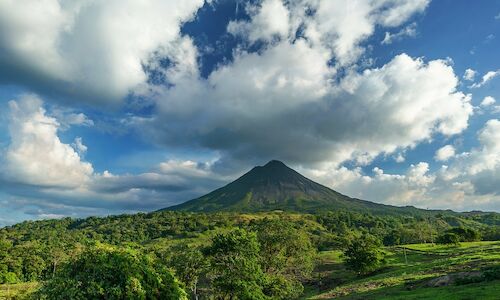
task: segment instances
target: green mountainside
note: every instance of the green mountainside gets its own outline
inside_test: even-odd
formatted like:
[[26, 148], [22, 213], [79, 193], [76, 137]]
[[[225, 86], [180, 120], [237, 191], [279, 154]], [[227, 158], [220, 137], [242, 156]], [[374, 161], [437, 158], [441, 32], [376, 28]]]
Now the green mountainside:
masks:
[[[319, 211], [336, 210], [347, 210], [379, 214], [390, 214], [423, 215], [434, 214], [440, 211], [424, 210], [409, 206], [405, 207], [399, 207], [374, 203], [369, 201], [351, 198], [313, 181], [300, 174], [279, 161], [273, 160], [262, 166], [257, 166], [236, 180], [208, 194], [181, 204], [169, 207], [163, 210], [202, 212], [228, 211], [237, 212], [253, 212], [279, 210], [286, 211], [314, 213]], [[452, 211], [441, 211], [452, 214]]]

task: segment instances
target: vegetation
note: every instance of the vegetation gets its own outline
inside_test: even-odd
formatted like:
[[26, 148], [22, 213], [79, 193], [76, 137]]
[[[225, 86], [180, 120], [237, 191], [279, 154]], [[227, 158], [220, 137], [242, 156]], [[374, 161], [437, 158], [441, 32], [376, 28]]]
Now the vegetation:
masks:
[[387, 262], [385, 266], [372, 274], [360, 277], [356, 272], [349, 270], [341, 258], [341, 250], [323, 251], [318, 258], [318, 265], [312, 275], [318, 279], [306, 286], [306, 294], [304, 298], [313, 299], [462, 299], [497, 299], [498, 295], [500, 251], [500, 242], [463, 242], [457, 246], [428, 244], [418, 244], [384, 247]]
[[108, 299], [112, 300], [125, 299], [187, 299], [186, 294], [172, 274], [164, 268], [155, 264], [154, 259], [132, 250], [123, 250], [105, 246], [88, 248], [74, 260], [70, 260], [51, 279], [44, 283], [41, 289], [34, 294], [34, 298], [39, 299], [63, 300], [70, 299]]
[[[60, 299], [83, 298], [112, 299], [135, 298], [154, 299], [169, 289], [192, 299], [205, 299], [219, 297], [246, 299], [294, 299], [310, 293], [312, 286], [334, 289], [350, 289], [349, 286], [377, 284], [380, 275], [392, 270], [391, 280], [403, 284], [412, 273], [411, 265], [419, 275], [412, 279], [417, 280], [425, 271], [415, 264], [420, 258], [428, 264], [438, 258], [447, 260], [443, 269], [425, 276], [441, 276], [455, 270], [444, 267], [459, 265], [463, 262], [449, 260], [450, 253], [470, 250], [468, 257], [483, 255], [484, 250], [479, 242], [462, 242], [458, 245], [431, 246], [444, 234], [456, 234], [460, 240], [481, 238], [494, 239], [500, 223], [498, 214], [473, 214], [455, 215], [437, 214], [433, 216], [387, 216], [344, 211], [327, 212], [316, 215], [279, 212], [245, 214], [237, 213], [195, 213], [162, 211], [154, 213], [91, 218], [76, 220], [67, 218], [58, 220], [29, 221], [0, 229], [0, 298], [25, 297], [30, 293], [38, 298]], [[325, 277], [316, 271], [323, 266], [322, 259], [331, 254], [339, 268]], [[386, 264], [382, 266], [380, 254], [384, 251]], [[496, 278], [493, 271], [483, 271], [491, 278]], [[483, 280], [474, 284], [489, 285], [491, 281]], [[404, 263], [403, 252], [407, 252], [408, 265]], [[400, 246], [408, 243], [425, 243], [416, 245]], [[359, 270], [354, 262], [361, 262]], [[383, 284], [393, 286], [384, 279]], [[343, 279], [339, 282], [335, 281], [338, 276]]]
[[353, 270], [359, 274], [366, 274], [374, 271], [382, 265], [384, 259], [384, 255], [380, 247], [380, 241], [374, 237], [366, 234], [362, 236], [353, 240], [349, 245], [344, 252], [346, 266], [350, 269]]
[[437, 238], [437, 243], [442, 244], [447, 244], [458, 245], [460, 241], [460, 239], [458, 235], [454, 233], [450, 232], [447, 232]]

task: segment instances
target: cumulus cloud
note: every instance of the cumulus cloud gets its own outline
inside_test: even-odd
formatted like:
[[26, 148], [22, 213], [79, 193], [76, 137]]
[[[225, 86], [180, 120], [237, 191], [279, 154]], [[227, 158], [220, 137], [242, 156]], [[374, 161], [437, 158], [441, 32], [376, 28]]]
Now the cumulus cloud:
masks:
[[77, 152], [70, 146], [61, 142], [57, 134], [59, 124], [56, 119], [48, 116], [42, 106], [42, 102], [36, 95], [24, 95], [17, 101], [9, 102], [11, 113], [9, 128], [11, 142], [4, 159], [5, 168], [4, 175], [15, 181], [20, 181], [33, 185], [50, 186], [73, 187], [79, 186], [88, 181], [93, 171], [91, 164], [81, 160]]
[[486, 96], [481, 102], [480, 105], [483, 107], [491, 106], [492, 105], [496, 103], [496, 102], [495, 98], [494, 98], [490, 96]]
[[498, 183], [500, 179], [500, 120], [492, 119], [487, 122], [479, 132], [478, 136], [479, 146], [466, 152], [450, 156], [451, 148], [442, 152], [449, 162], [436, 171], [430, 171], [428, 163], [423, 162], [410, 166], [407, 171], [400, 174], [389, 174], [377, 167], [372, 170], [374, 174], [366, 174], [359, 168], [349, 169], [345, 167], [336, 167], [327, 163], [316, 169], [302, 169], [304, 173], [322, 183], [348, 195], [364, 199], [395, 205], [413, 205], [423, 208], [452, 208], [458, 210], [493, 210], [498, 211], [500, 207], [500, 187]]
[[122, 100], [124, 96], [146, 82], [147, 78], [143, 65], [150, 63], [156, 53], [162, 53], [163, 58], [174, 54], [170, 50], [176, 48], [185, 38], [180, 35], [180, 24], [191, 19], [204, 2], [203, 0], [167, 1], [138, 1], [134, 0], [122, 1], [73, 1], [45, 0], [43, 1], [1, 1], [0, 6], [0, 46], [2, 50], [0, 57], [0, 82], [12, 82], [24, 84], [31, 88], [50, 94], [81, 99], [90, 102], [117, 102]]
[[76, 137], [71, 145], [62, 143], [57, 133], [61, 125], [56, 118], [48, 116], [41, 99], [37, 95], [27, 94], [9, 102], [10, 109], [9, 124], [10, 141], [0, 162], [0, 188], [11, 195], [2, 205], [8, 208], [17, 207], [21, 210], [29, 210], [39, 216], [59, 213], [67, 208], [66, 215], [77, 208], [84, 208], [90, 212], [95, 212], [101, 209], [111, 209], [115, 211], [132, 211], [161, 208], [200, 195], [226, 182], [227, 178], [214, 173], [211, 169], [211, 163], [198, 163], [191, 161], [170, 160], [159, 163], [148, 172], [139, 174], [113, 174], [107, 171], [100, 173], [94, 172], [92, 164], [83, 160], [82, 156], [89, 150], [84, 144], [81, 137]]
[[[387, 204], [403, 206], [406, 205], [415, 205], [419, 207], [428, 207], [431, 198], [427, 195], [428, 187], [434, 184], [436, 180], [436, 175], [429, 173], [429, 165], [425, 162], [421, 162], [410, 166], [404, 174], [388, 174], [376, 166], [372, 171], [374, 175], [364, 175], [360, 168], [350, 169], [344, 167], [331, 169], [327, 168], [320, 170], [309, 171], [305, 170], [305, 172], [318, 181], [343, 193], [359, 199], [366, 199]], [[430, 206], [435, 207], [435, 204]]]
[[[149, 141], [173, 149], [215, 152], [219, 160], [201, 163], [183, 159], [159, 162], [142, 174], [98, 173], [82, 156], [90, 150], [78, 136], [71, 145], [62, 143], [57, 133], [73, 126], [91, 126], [95, 123], [87, 115], [73, 110], [45, 111], [40, 100], [33, 95], [25, 106], [22, 98], [11, 103], [10, 133], [11, 141], [4, 152], [9, 175], [0, 178], [0, 187], [13, 195], [8, 204], [38, 216], [77, 214], [78, 209], [88, 214], [156, 209], [197, 196], [225, 183], [253, 163], [276, 158], [296, 166], [308, 166], [306, 174], [346, 194], [369, 200], [401, 205], [414, 204], [423, 207], [457, 208], [492, 207], [498, 203], [498, 176], [497, 121], [489, 121], [479, 136], [480, 146], [466, 153], [439, 149], [436, 158], [449, 164], [434, 172], [426, 161], [411, 165], [402, 174], [392, 174], [377, 167], [365, 175], [360, 167], [371, 163], [378, 155], [388, 155], [402, 164], [405, 152], [421, 143], [442, 135], [447, 137], [464, 132], [473, 111], [471, 96], [458, 91], [459, 80], [448, 60], [426, 60], [402, 54], [376, 67], [363, 63], [366, 43], [377, 28], [388, 32], [386, 43], [417, 33], [415, 23], [399, 29], [427, 7], [429, 0], [380, 1], [324, 0], [303, 0], [295, 1], [265, 0], [246, 4], [248, 19], [229, 22], [227, 31], [238, 38], [230, 59], [218, 65], [205, 78], [200, 76], [198, 51], [189, 37], [180, 34], [180, 25], [193, 18], [203, 1], [105, 1], [101, 2], [45, 0], [41, 2], [11, 1], [0, 3], [0, 59], [0, 81], [20, 83], [41, 91], [87, 101], [118, 102], [131, 92], [140, 97], [137, 107], [152, 106], [152, 114], [128, 115], [119, 121], [121, 126], [135, 129]], [[148, 85], [148, 71], [153, 70], [167, 85]], [[480, 87], [499, 74], [492, 70], [471, 86]], [[462, 77], [472, 82], [476, 72], [469, 68]], [[342, 166], [353, 162], [353, 170]]]
[[281, 43], [261, 53], [242, 53], [236, 57], [233, 64], [224, 66], [211, 74], [206, 82], [197, 78], [181, 81], [158, 97], [158, 117], [149, 119], [133, 119], [132, 124], [161, 144], [196, 147], [214, 150], [236, 159], [252, 162], [253, 158], [268, 159], [279, 157], [286, 161], [302, 163], [328, 161], [340, 163], [350, 159], [366, 164], [381, 153], [391, 154], [403, 148], [412, 147], [421, 141], [429, 139], [436, 133], [451, 135], [460, 133], [467, 127], [468, 119], [472, 112], [471, 97], [455, 90], [458, 82], [451, 66], [445, 61], [437, 60], [426, 63], [421, 59], [414, 59], [403, 53], [381, 68], [369, 69], [360, 74], [353, 72], [344, 77], [339, 84], [333, 84], [328, 79], [332, 72], [327, 63], [327, 54], [310, 46], [305, 42], [297, 40], [294, 44]]
[[[354, 63], [365, 50], [360, 44], [373, 34], [376, 26], [393, 27], [401, 25], [412, 16], [425, 10], [429, 2], [428, 0], [408, 1], [394, 1], [390, 0], [374, 1], [353, 1], [345, 0], [337, 1], [321, 0], [317, 1], [305, 0], [286, 2], [279, 0], [267, 0], [254, 4], [246, 4], [250, 15], [250, 20], [231, 22], [228, 27], [228, 31], [233, 34], [242, 36], [252, 43], [261, 40], [270, 42], [276, 37], [283, 39], [294, 40], [300, 37], [304, 38], [315, 47], [322, 47], [329, 50], [339, 65], [346, 65]], [[406, 33], [401, 33], [407, 35], [414, 31], [411, 24]]]
[[437, 150], [435, 154], [434, 159], [437, 161], [446, 161], [455, 156], [455, 148], [451, 145], [447, 145]]
[[241, 21], [231, 21], [228, 25], [228, 32], [248, 38], [251, 42], [255, 42], [259, 40], [271, 41], [276, 37], [280, 38], [287, 37], [290, 29], [289, 18], [289, 12], [281, 0], [265, 0], [261, 3], [256, 5], [248, 5], [247, 10], [251, 17], [251, 22]]
[[473, 84], [469, 87], [474, 88], [479, 88], [483, 86], [496, 77], [500, 75], [500, 70], [495, 70], [497, 71], [489, 71], [484, 75], [483, 76], [481, 81]]
[[386, 32], [383, 40], [382, 40], [381, 44], [391, 44], [395, 41], [401, 40], [402, 39], [406, 37], [415, 37], [417, 34], [417, 27], [416, 23], [412, 23], [399, 31], [396, 33], [391, 34], [390, 32]]
[[475, 70], [469, 68], [464, 72], [463, 79], [469, 81], [474, 81], [474, 79], [477, 73]]

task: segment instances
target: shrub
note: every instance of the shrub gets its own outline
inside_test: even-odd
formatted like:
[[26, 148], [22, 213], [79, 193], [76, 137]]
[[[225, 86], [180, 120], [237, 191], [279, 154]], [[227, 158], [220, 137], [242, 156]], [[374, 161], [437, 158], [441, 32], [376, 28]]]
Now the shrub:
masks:
[[381, 244], [378, 239], [371, 235], [366, 234], [362, 236], [353, 240], [348, 246], [344, 252], [345, 262], [348, 268], [355, 271], [359, 274], [365, 274], [373, 271], [380, 267], [383, 262], [384, 258], [383, 253], [380, 248]]

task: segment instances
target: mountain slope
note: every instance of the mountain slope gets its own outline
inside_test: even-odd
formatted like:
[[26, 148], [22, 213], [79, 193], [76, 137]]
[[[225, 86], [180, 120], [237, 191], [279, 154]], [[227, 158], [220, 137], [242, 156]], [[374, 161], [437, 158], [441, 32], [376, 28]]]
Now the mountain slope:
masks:
[[184, 203], [166, 208], [165, 210], [210, 212], [217, 211], [225, 211], [248, 212], [278, 210], [302, 212], [311, 212], [341, 209], [384, 214], [426, 214], [432, 212], [411, 207], [398, 207], [380, 204], [348, 197], [307, 178], [287, 166], [282, 162], [273, 160], [263, 166], [257, 166], [236, 180], [223, 187], [203, 196]]

